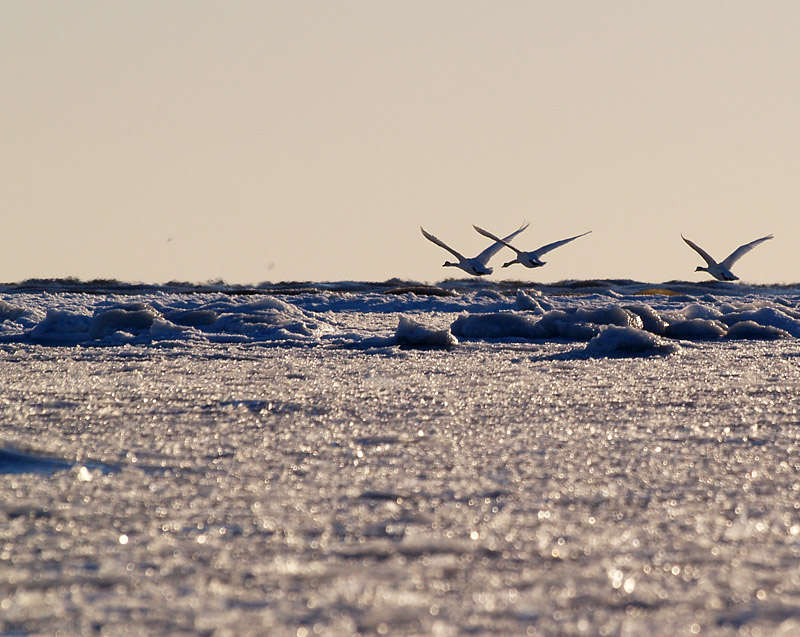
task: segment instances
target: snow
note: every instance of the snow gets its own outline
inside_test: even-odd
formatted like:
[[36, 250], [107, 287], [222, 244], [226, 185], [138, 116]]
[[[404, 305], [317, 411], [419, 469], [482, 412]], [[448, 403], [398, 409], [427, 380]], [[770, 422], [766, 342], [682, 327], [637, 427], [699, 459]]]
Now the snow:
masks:
[[676, 344], [637, 328], [609, 325], [600, 330], [599, 334], [588, 343], [585, 350], [587, 354], [596, 356], [603, 355], [610, 356], [614, 355], [645, 354], [653, 353], [668, 354], [678, 351], [680, 347]]
[[439, 293], [417, 284], [291, 284], [250, 289], [65, 285], [57, 282], [0, 289], [0, 419], [0, 632], [7, 634], [287, 634], [792, 635], [800, 633], [800, 484], [798, 412], [800, 288], [683, 283], [579, 282], [525, 289], [486, 282], [454, 281], [438, 285]]
[[426, 327], [405, 316], [401, 316], [398, 325], [395, 336], [396, 342], [401, 345], [415, 347], [431, 347], [450, 348], [458, 344], [458, 341], [449, 329], [439, 330], [433, 330]]
[[539, 324], [536, 320], [524, 315], [507, 312], [494, 314], [462, 314], [453, 322], [452, 327], [453, 333], [462, 338], [485, 339], [510, 338], [535, 339], [543, 336], [542, 331], [536, 328]]

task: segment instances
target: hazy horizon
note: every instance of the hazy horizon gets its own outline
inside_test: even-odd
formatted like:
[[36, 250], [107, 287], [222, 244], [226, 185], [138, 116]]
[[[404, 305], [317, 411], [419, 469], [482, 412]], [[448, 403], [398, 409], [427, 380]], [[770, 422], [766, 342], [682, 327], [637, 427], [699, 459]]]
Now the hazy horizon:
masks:
[[506, 249], [495, 257], [493, 278], [548, 282], [570, 279], [712, 280], [694, 268], [703, 262], [681, 239], [681, 232], [720, 260], [740, 245], [772, 232], [776, 238], [747, 254], [733, 270], [746, 283], [786, 283], [800, 281], [800, 263], [795, 255], [800, 197], [800, 42], [796, 36], [800, 6], [791, 2], [756, 3], [512, 2], [496, 6], [473, 2], [374, 4], [364, 2], [233, 4], [179, 1], [168, 3], [0, 4], [3, 141], [2, 192], [7, 221], [3, 235], [0, 279], [10, 282], [33, 278], [104, 278], [148, 282], [223, 280], [230, 283], [404, 279], [435, 282], [461, 274], [440, 266], [449, 255], [420, 236], [419, 225], [469, 257], [488, 245], [471, 224], [502, 234], [532, 221], [514, 245], [527, 250], [589, 230], [593, 233], [547, 255], [545, 268], [499, 267], [513, 255]]

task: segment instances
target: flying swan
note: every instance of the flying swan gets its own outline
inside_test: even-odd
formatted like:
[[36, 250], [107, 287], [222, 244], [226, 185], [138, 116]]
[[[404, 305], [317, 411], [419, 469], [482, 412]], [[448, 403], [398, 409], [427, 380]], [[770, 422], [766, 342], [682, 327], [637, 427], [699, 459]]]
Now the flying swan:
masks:
[[506, 241], [509, 241], [527, 228], [530, 224], [526, 221], [520, 228], [503, 239], [499, 239], [492, 237], [496, 242], [475, 257], [471, 258], [466, 258], [461, 254], [447, 245], [435, 236], [427, 232], [420, 226], [421, 231], [424, 237], [435, 244], [451, 253], [458, 259], [457, 263], [446, 261], [442, 267], [457, 267], [474, 276], [484, 276], [493, 273], [493, 268], [487, 266], [490, 259], [502, 248]]
[[504, 264], [502, 267], [507, 267], [515, 263], [520, 263], [526, 267], [531, 268], [542, 267], [546, 263], [539, 258], [554, 249], [590, 233], [590, 231], [565, 239], [554, 242], [541, 247], [534, 251], [530, 252], [525, 252], [518, 249], [509, 243], [510, 238], [501, 239], [489, 232], [477, 226], [473, 226], [477, 232], [502, 244], [514, 251], [518, 255], [515, 259]]
[[708, 267], [698, 266], [695, 271], [703, 271], [707, 272], [716, 279], [722, 281], [734, 281], [740, 279], [731, 272], [730, 268], [743, 256], [758, 245], [774, 237], [770, 234], [739, 247], [725, 259], [718, 263], [704, 250], [690, 240], [681, 235], [682, 239], [706, 261]]

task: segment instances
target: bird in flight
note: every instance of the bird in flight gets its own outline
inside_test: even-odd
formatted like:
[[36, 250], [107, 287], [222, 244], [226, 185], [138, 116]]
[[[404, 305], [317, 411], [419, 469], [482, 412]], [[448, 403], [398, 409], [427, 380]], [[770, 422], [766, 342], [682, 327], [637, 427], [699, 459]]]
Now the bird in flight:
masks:
[[475, 257], [467, 258], [446, 244], [435, 236], [427, 232], [424, 228], [420, 227], [423, 236], [430, 241], [449, 252], [458, 259], [457, 263], [446, 260], [442, 267], [457, 267], [474, 276], [484, 276], [492, 273], [494, 269], [487, 265], [489, 261], [503, 246], [505, 241], [510, 241], [529, 226], [529, 222], [525, 222], [521, 227], [503, 239], [495, 239], [495, 242]]
[[703, 271], [707, 272], [716, 279], [722, 281], [734, 281], [740, 278], [732, 273], [731, 268], [739, 259], [755, 247], [764, 242], [773, 238], [773, 234], [770, 234], [739, 247], [721, 262], [716, 262], [707, 252], [690, 240], [681, 235], [682, 239], [706, 261], [707, 266], [697, 266], [696, 271]]
[[508, 267], [515, 263], [520, 263], [526, 267], [531, 268], [542, 267], [546, 262], [542, 261], [540, 257], [554, 249], [559, 247], [576, 239], [590, 233], [590, 231], [545, 245], [533, 251], [529, 252], [522, 251], [510, 244], [508, 238], [500, 239], [493, 234], [477, 226], [473, 226], [477, 232], [502, 244], [514, 251], [518, 255], [515, 259], [504, 264], [502, 267]]

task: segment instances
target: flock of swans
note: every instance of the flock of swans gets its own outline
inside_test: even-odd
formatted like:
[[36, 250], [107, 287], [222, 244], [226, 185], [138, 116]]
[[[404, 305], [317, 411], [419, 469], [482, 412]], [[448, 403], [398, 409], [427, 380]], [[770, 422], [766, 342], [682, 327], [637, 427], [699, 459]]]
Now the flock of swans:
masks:
[[[477, 232], [493, 241], [491, 245], [475, 257], [467, 258], [421, 227], [420, 230], [425, 238], [447, 251], [457, 258], [458, 262], [445, 261], [442, 267], [456, 267], [473, 276], [483, 276], [492, 274], [493, 268], [488, 266], [489, 260], [505, 246], [516, 253], [516, 258], [503, 264], [504, 269], [517, 262], [529, 268], [542, 267], [546, 262], [541, 260], [542, 256], [552, 250], [590, 233], [590, 231], [548, 244], [529, 252], [520, 250], [510, 242], [530, 225], [526, 221], [521, 227], [505, 237], [501, 238], [477, 226], [472, 226]], [[723, 260], [718, 263], [703, 249], [690, 240], [681, 235], [682, 239], [705, 260], [708, 266], [697, 266], [696, 271], [705, 271], [719, 281], [734, 281], [739, 279], [731, 270], [732, 266], [743, 256], [758, 245], [774, 237], [770, 234], [740, 246]]]

